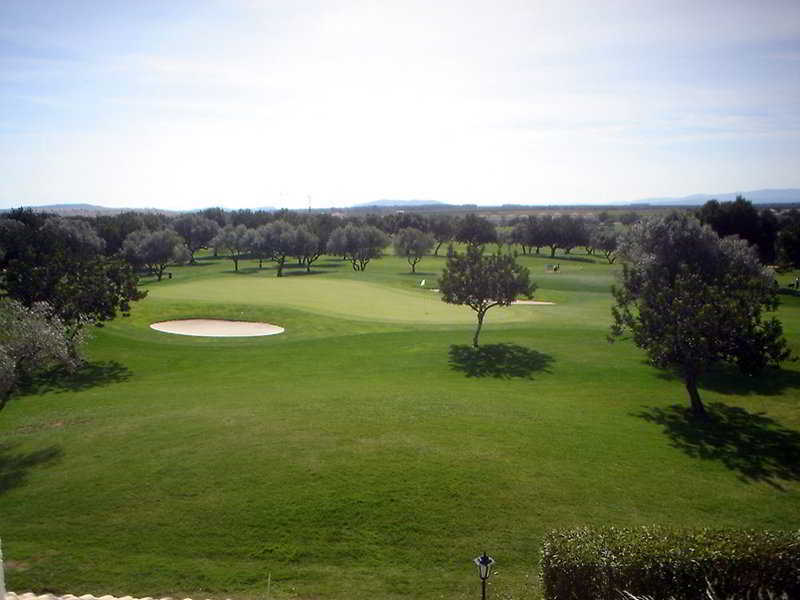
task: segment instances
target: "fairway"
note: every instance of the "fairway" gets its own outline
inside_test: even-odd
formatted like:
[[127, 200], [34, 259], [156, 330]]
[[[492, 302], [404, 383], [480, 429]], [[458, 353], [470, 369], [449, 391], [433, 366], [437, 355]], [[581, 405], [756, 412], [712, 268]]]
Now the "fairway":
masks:
[[[216, 281], [198, 280], [154, 289], [151, 293], [152, 299], [207, 302], [222, 302], [231, 298], [250, 304], [268, 306], [284, 306], [323, 315], [356, 320], [426, 324], [461, 324], [474, 322], [474, 312], [467, 307], [449, 305], [441, 302], [438, 294], [430, 289], [390, 287], [376, 283], [320, 276], [299, 276], [278, 278], [271, 271], [223, 278]], [[496, 308], [490, 315], [493, 322], [512, 322], [534, 320], [538, 318], [536, 311], [518, 306]], [[416, 278], [408, 283], [415, 284]]]
[[[800, 528], [800, 475], [795, 464], [800, 436], [800, 369], [796, 362], [759, 380], [720, 370], [701, 381], [701, 396], [720, 421], [713, 438], [698, 438], [680, 417], [688, 402], [682, 382], [645, 365], [644, 355], [629, 342], [606, 342], [617, 266], [580, 254], [556, 257], [562, 272], [547, 272], [548, 257], [520, 257], [539, 286], [534, 299], [556, 303], [492, 308], [487, 314], [479, 352], [470, 349], [476, 314], [467, 308], [446, 305], [429, 288], [434, 288], [445, 258], [426, 256], [413, 276], [404, 260], [390, 256], [371, 262], [365, 272], [355, 274], [348, 263], [328, 258], [310, 274], [290, 265], [284, 278], [245, 260], [234, 274], [230, 261], [204, 256], [197, 266], [171, 268], [173, 279], [143, 281], [150, 294], [131, 313], [92, 331], [87, 367], [70, 379], [41, 377], [0, 414], [0, 528], [10, 590], [142, 597], [265, 598], [268, 580], [271, 598], [326, 599], [474, 598], [480, 593], [472, 559], [485, 550], [498, 561], [489, 592], [493, 598], [540, 598], [537, 574], [543, 534], [554, 528], [583, 525]], [[281, 335], [246, 338], [189, 337], [153, 331], [150, 323], [189, 318], [258, 321], [286, 328]], [[794, 352], [800, 352], [800, 296], [783, 295], [779, 314]]]

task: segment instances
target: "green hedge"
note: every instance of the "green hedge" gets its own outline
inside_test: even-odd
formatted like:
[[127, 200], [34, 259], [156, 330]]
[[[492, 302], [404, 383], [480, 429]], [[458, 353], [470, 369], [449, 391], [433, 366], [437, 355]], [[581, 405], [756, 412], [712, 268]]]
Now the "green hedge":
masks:
[[644, 527], [635, 529], [587, 528], [552, 531], [545, 537], [541, 564], [544, 593], [547, 600], [619, 600], [623, 591], [636, 595], [645, 595], [656, 600], [707, 600], [706, 591], [710, 583], [718, 598], [753, 599], [785, 596], [790, 599], [800, 599], [800, 531], [703, 530], [677, 531], [659, 527]]

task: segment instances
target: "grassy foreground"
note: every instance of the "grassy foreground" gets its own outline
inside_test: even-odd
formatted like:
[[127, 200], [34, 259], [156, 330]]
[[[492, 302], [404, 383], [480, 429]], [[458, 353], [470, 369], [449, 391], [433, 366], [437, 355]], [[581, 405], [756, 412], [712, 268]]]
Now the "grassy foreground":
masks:
[[[280, 598], [471, 598], [479, 592], [473, 558], [485, 549], [498, 560], [491, 597], [536, 598], [540, 541], [548, 529], [585, 524], [800, 528], [800, 372], [797, 362], [757, 380], [722, 371], [706, 378], [700, 392], [717, 419], [700, 430], [683, 418], [686, 395], [681, 383], [643, 364], [643, 354], [629, 343], [606, 343], [614, 268], [584, 256], [522, 259], [539, 285], [536, 298], [556, 302], [555, 306], [519, 306], [489, 311], [478, 354], [470, 349], [474, 313], [442, 303], [432, 289], [445, 260], [428, 256], [411, 276], [404, 261], [390, 257], [371, 263], [363, 274], [332, 258], [320, 261], [310, 276], [297, 269], [282, 279], [248, 261], [237, 275], [226, 260], [205, 258], [199, 265], [173, 269], [174, 279], [146, 283], [151, 293], [131, 314], [94, 331], [88, 367], [68, 381], [44, 378], [0, 413], [0, 528], [9, 590], [103, 595], [252, 598], [269, 596]], [[286, 334], [265, 338], [217, 339], [174, 336], [150, 330], [150, 322], [187, 316], [263, 320], [286, 327]], [[786, 294], [779, 314], [795, 353], [800, 353], [800, 298]], [[544, 265], [559, 261], [561, 273], [548, 272]]]

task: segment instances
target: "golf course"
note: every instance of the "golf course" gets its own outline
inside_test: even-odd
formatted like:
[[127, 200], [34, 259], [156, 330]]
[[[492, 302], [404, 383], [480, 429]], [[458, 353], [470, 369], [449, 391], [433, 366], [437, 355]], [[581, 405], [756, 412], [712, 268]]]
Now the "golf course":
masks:
[[[800, 529], [800, 361], [753, 378], [723, 368], [702, 377], [699, 391], [712, 417], [705, 425], [687, 419], [688, 396], [681, 380], [646, 364], [644, 353], [629, 340], [608, 343], [613, 285], [621, 267], [577, 249], [567, 256], [518, 256], [538, 286], [533, 299], [553, 304], [494, 307], [487, 314], [477, 351], [471, 344], [477, 318], [470, 308], [443, 303], [436, 287], [446, 257], [426, 256], [411, 274], [405, 259], [388, 254], [359, 272], [335, 256], [322, 256], [310, 270], [288, 263], [279, 279], [273, 264], [243, 259], [236, 273], [230, 260], [201, 253], [196, 264], [169, 268], [172, 277], [141, 279], [148, 297], [134, 304], [130, 314], [91, 329], [86, 365], [73, 376], [41, 375], [0, 413], [0, 530], [8, 590], [141, 597], [325, 599], [477, 598], [481, 587], [472, 559], [485, 551], [497, 560], [488, 591], [491, 598], [540, 599], [538, 576], [542, 537], [552, 529], [588, 525]], [[178, 335], [152, 330], [152, 323], [184, 319], [221, 319], [267, 323], [285, 329], [276, 335], [226, 338]], [[778, 315], [793, 353], [800, 354], [800, 296], [786, 288], [797, 272], [778, 276], [783, 291]]]

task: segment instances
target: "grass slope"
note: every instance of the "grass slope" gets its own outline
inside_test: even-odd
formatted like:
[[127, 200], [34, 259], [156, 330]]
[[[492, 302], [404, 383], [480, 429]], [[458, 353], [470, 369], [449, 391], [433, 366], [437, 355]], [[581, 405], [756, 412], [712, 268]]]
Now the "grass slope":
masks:
[[[614, 268], [586, 257], [560, 257], [561, 273], [546, 272], [547, 258], [523, 257], [540, 287], [536, 296], [559, 304], [490, 310], [478, 354], [468, 349], [475, 317], [416, 285], [424, 277], [431, 288], [444, 260], [427, 256], [414, 277], [398, 258], [373, 261], [362, 274], [331, 258], [311, 274], [278, 278], [249, 264], [237, 275], [224, 260], [204, 259], [201, 266], [174, 269], [174, 279], [147, 283], [151, 293], [132, 313], [94, 332], [87, 370], [69, 381], [44, 378], [0, 414], [0, 527], [10, 589], [143, 596], [264, 597], [268, 576], [274, 597], [323, 598], [473, 597], [477, 581], [470, 559], [485, 549], [499, 561], [493, 594], [537, 598], [535, 577], [542, 534], [552, 528], [587, 523], [629, 525], [658, 523], [689, 527], [800, 527], [799, 419], [797, 409], [800, 374], [796, 365], [757, 381], [722, 371], [707, 378], [701, 394], [721, 420], [701, 433], [686, 424], [678, 407], [688, 403], [681, 383], [644, 365], [642, 353], [628, 343], [606, 343]], [[217, 317], [264, 320], [285, 326], [286, 334], [264, 338], [216, 339], [173, 336], [148, 329], [151, 321], [182, 317]], [[788, 296], [779, 314], [798, 353], [800, 298]]]

